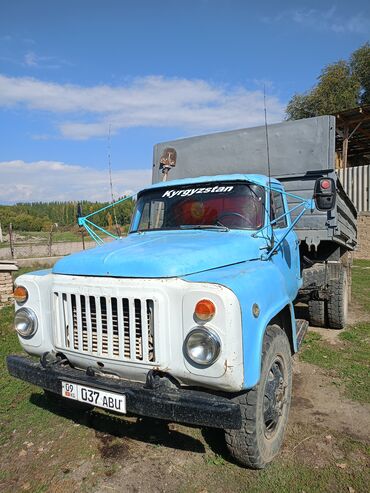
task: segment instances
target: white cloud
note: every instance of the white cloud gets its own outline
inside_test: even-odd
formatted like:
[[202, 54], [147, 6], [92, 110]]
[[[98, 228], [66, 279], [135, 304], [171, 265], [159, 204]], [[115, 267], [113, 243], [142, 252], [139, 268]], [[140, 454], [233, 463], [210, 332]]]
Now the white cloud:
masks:
[[284, 21], [288, 21], [317, 30], [328, 31], [339, 33], [366, 34], [370, 31], [370, 18], [361, 12], [355, 13], [348, 15], [339, 14], [336, 7], [332, 6], [330, 9], [324, 10], [304, 8], [300, 9], [292, 9], [284, 10], [275, 16], [264, 16], [261, 20], [267, 23], [278, 23]]
[[29, 51], [24, 54], [22, 65], [26, 66], [30, 68], [40, 68], [53, 69], [57, 69], [64, 65], [69, 64], [63, 60], [59, 60], [55, 57], [47, 56], [43, 56], [39, 55], [33, 51]]
[[[89, 200], [106, 201], [110, 200], [109, 174], [107, 170], [100, 170], [76, 165], [72, 165], [54, 161], [48, 161], [26, 162], [22, 160], [0, 162], [1, 185], [0, 190], [0, 203], [10, 203], [32, 201], [46, 201]], [[151, 182], [151, 170], [136, 169], [138, 170], [127, 170], [113, 171], [114, 196], [131, 195]]]
[[[134, 79], [125, 85], [119, 86], [104, 85], [85, 87], [75, 85], [46, 82], [32, 78], [13, 78], [0, 75], [0, 107], [24, 106], [29, 110], [43, 110], [63, 116], [64, 121], [60, 122], [58, 127], [62, 137], [73, 139], [85, 139], [106, 135], [110, 124], [113, 132], [122, 128], [137, 127], [158, 127], [169, 126], [182, 128], [193, 131], [212, 131], [263, 124], [263, 90], [249, 90], [244, 87], [234, 87], [212, 84], [203, 80], [193, 80], [177, 78], [166, 78], [162, 76], [150, 76]], [[284, 105], [276, 96], [270, 95], [266, 98], [270, 123], [280, 121], [284, 114]]]
[[30, 51], [32, 52], [27, 52], [24, 57], [24, 63], [28, 66], [33, 67], [37, 67], [38, 65], [38, 59], [37, 55], [34, 52]]

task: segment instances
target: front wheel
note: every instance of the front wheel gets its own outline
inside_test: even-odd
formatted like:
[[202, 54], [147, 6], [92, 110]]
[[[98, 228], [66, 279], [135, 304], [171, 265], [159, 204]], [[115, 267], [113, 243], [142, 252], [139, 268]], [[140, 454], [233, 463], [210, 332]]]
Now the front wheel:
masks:
[[277, 325], [272, 325], [267, 328], [264, 338], [260, 382], [252, 389], [238, 396], [235, 400], [240, 404], [242, 416], [242, 427], [238, 430], [226, 430], [225, 435], [228, 448], [232, 456], [242, 465], [255, 469], [262, 469], [275, 457], [281, 448], [287, 424], [292, 391], [292, 365], [290, 345], [287, 337], [283, 330]]

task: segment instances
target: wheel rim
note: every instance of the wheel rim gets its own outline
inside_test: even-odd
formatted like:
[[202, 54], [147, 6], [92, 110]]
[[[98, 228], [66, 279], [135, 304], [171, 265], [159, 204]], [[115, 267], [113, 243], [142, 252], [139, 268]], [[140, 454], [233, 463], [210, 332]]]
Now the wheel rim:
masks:
[[271, 366], [265, 383], [264, 396], [264, 410], [263, 414], [264, 424], [264, 434], [267, 439], [272, 439], [279, 429], [284, 413], [287, 401], [287, 392], [286, 369], [283, 361], [281, 357], [277, 355]]

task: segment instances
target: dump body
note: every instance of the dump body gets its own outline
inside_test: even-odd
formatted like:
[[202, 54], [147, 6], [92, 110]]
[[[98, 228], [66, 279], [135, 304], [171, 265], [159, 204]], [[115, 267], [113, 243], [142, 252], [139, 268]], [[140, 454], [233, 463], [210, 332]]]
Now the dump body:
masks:
[[[300, 240], [308, 245], [317, 247], [322, 242], [329, 241], [351, 251], [356, 245], [356, 222], [357, 212], [351, 201], [343, 189], [335, 172], [335, 119], [332, 115], [275, 124], [268, 126], [268, 135], [271, 170], [271, 176], [277, 178], [284, 184], [286, 191], [308, 199], [312, 197], [315, 181], [318, 177], [327, 176], [335, 180], [337, 187], [337, 199], [335, 209], [329, 212], [320, 212], [315, 210], [313, 214], [305, 215], [296, 226], [296, 232]], [[161, 156], [165, 148], [174, 148], [177, 153], [176, 166], [169, 171], [169, 180], [210, 175], [217, 175], [233, 173], [254, 173], [268, 175], [266, 136], [265, 126], [217, 133], [161, 143], [155, 146], [152, 178], [153, 184], [163, 179], [160, 163]], [[295, 199], [289, 198], [290, 205], [294, 207]]]

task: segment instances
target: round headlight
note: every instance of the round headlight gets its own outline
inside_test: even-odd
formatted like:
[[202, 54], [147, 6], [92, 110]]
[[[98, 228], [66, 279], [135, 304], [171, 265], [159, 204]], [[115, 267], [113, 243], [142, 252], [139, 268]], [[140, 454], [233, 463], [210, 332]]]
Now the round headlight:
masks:
[[38, 324], [37, 317], [33, 310], [26, 308], [22, 308], [16, 312], [14, 322], [14, 327], [16, 331], [21, 337], [26, 338], [30, 338], [36, 333]]
[[204, 366], [208, 366], [214, 363], [217, 359], [220, 353], [221, 345], [220, 339], [217, 334], [209, 329], [201, 327], [197, 327], [189, 332], [184, 342], [184, 352], [187, 358], [198, 365]]

